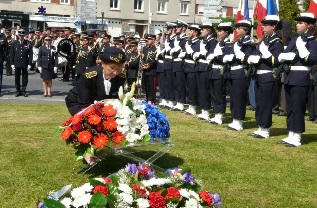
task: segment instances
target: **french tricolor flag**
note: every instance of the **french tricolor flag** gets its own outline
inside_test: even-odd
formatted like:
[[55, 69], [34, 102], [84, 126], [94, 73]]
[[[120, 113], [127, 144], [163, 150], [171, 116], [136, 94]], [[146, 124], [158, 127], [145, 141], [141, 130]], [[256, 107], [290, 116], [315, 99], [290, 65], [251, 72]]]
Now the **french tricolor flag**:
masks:
[[317, 0], [311, 0], [310, 3], [309, 7], [307, 12], [313, 13], [315, 18], [317, 17]]
[[[249, 20], [249, 13], [248, 0], [240, 0], [240, 1], [237, 14], [236, 17], [235, 23], [236, 23], [241, 20]], [[234, 32], [234, 39], [237, 38], [236, 32]]]
[[[278, 15], [278, 10], [279, 6], [278, 4], [278, 0], [258, 0], [256, 6], [254, 10], [254, 19], [256, 19], [259, 21], [257, 27], [257, 34], [260, 39], [263, 35], [263, 31], [262, 27], [261, 22], [265, 17], [267, 15]], [[313, 0], [316, 1], [317, 1], [317, 0]]]

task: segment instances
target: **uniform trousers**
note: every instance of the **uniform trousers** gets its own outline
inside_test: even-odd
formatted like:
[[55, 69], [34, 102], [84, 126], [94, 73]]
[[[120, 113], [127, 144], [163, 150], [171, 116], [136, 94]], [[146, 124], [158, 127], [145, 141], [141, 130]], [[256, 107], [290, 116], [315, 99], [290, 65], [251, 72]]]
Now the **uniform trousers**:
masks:
[[65, 65], [65, 66], [62, 67], [63, 77], [63, 81], [69, 81], [70, 75], [71, 66], [70, 59], [68, 59]]
[[162, 99], [166, 99], [167, 98], [166, 91], [166, 75], [164, 71], [162, 72], [157, 72], [158, 85], [159, 87], [160, 96]]
[[[184, 104], [186, 101], [186, 83], [185, 74], [183, 70], [183, 66], [182, 68], [181, 63], [180, 61], [178, 62], [174, 62], [173, 66], [174, 76], [174, 81], [175, 97], [175, 101]], [[177, 68], [177, 70], [174, 69]]]
[[195, 72], [185, 72], [186, 83], [187, 95], [187, 103], [190, 105], [197, 105], [198, 103], [197, 83], [197, 73]]
[[256, 108], [255, 115], [256, 119], [256, 123], [259, 127], [266, 128], [270, 128], [272, 125], [272, 109], [274, 105], [275, 84], [275, 82], [260, 82], [256, 81], [255, 86], [255, 94]]
[[309, 86], [297, 86], [285, 84], [286, 105], [287, 121], [287, 129], [296, 133], [300, 133], [305, 132], [305, 117], [306, 106], [308, 98]]
[[210, 80], [211, 100], [212, 104], [214, 113], [217, 114], [224, 114], [226, 109], [226, 79], [212, 79]]
[[247, 78], [244, 78], [240, 79], [231, 79], [229, 80], [230, 100], [230, 105], [231, 115], [233, 119], [242, 120], [246, 119], [245, 118], [246, 110], [247, 99], [248, 89], [248, 82]]
[[174, 85], [174, 79], [173, 68], [173, 64], [172, 59], [165, 59], [164, 62], [165, 80], [165, 91], [166, 99], [170, 101], [174, 101], [175, 100]]
[[10, 55], [7, 56], [6, 65], [6, 75], [8, 76], [12, 75], [12, 72], [10, 60]]
[[3, 75], [3, 63], [4, 62], [0, 63], [0, 95], [2, 91], [2, 87]]
[[144, 77], [144, 84], [146, 96], [146, 101], [156, 102], [155, 101], [156, 98], [155, 93], [155, 76], [151, 75], [144, 75], [143, 73]]
[[199, 104], [202, 110], [210, 110], [211, 106], [211, 102], [210, 87], [210, 71], [197, 71], [197, 88], [198, 94]]
[[316, 120], [317, 118], [317, 83], [313, 83], [310, 88], [309, 94], [308, 105], [309, 116], [312, 120]]
[[[15, 68], [15, 83], [16, 91], [19, 92], [25, 92], [26, 90], [26, 89], [28, 82], [28, 73], [27, 68]], [[21, 81], [21, 74], [22, 76], [22, 91], [21, 88], [21, 84], [20, 79]]]

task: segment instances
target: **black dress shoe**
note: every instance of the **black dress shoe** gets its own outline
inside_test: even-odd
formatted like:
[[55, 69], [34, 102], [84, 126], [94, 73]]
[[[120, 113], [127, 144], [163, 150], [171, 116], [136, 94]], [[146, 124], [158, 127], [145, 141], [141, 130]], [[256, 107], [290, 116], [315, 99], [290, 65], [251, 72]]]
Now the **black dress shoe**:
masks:
[[281, 116], [287, 116], [287, 114], [285, 112], [281, 111], [276, 115]]
[[47, 97], [52, 97], [52, 95], [47, 95]]
[[272, 110], [272, 114], [274, 114], [278, 115], [280, 113], [279, 110]]
[[315, 121], [315, 119], [311, 117], [307, 117], [306, 120], [309, 121]]
[[46, 93], [45, 95], [44, 93], [43, 97], [47, 97]]
[[27, 92], [23, 92], [22, 94], [24, 97], [28, 97], [29, 96], [25, 93]]
[[254, 134], [254, 136], [253, 137], [257, 139], [266, 139], [266, 138], [258, 134]]
[[2, 95], [4, 94], [0, 93], [0, 97], [4, 96]]
[[288, 143], [282, 140], [281, 140], [277, 142], [275, 143], [277, 144], [288, 144]]
[[15, 97], [21, 96], [23, 94], [21, 92], [17, 92], [15, 95]]

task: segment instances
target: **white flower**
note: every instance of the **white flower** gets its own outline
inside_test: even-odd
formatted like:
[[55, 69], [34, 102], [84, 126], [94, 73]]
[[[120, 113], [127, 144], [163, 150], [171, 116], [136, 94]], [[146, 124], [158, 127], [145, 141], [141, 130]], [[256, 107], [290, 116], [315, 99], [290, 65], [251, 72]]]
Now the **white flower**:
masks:
[[80, 187], [86, 192], [90, 192], [93, 188], [93, 187], [90, 183], [86, 183], [82, 186]]
[[103, 178], [93, 178], [96, 180], [100, 182], [105, 184], [105, 182]]
[[117, 196], [119, 197], [119, 202], [120, 200], [126, 203], [131, 205], [133, 203], [133, 199], [132, 195], [125, 193], [121, 193]]
[[85, 205], [89, 204], [90, 200], [92, 196], [91, 194], [85, 194], [81, 197], [77, 198], [72, 202], [72, 206], [76, 207], [77, 208], [83, 206], [87, 206]]
[[128, 133], [126, 136], [126, 140], [131, 143], [136, 141], [139, 140], [140, 140], [140, 135], [132, 133]]
[[145, 135], [149, 134], [149, 127], [146, 123], [146, 125], [142, 126], [140, 134], [140, 135], [142, 139]]
[[196, 208], [200, 207], [199, 203], [194, 199], [190, 199], [186, 201], [185, 204], [185, 208]]
[[177, 204], [170, 202], [167, 204], [166, 203], [166, 208], [176, 208], [177, 206]]
[[155, 186], [161, 186], [165, 184], [171, 183], [171, 180], [170, 179], [160, 178], [152, 178], [148, 180], [144, 180], [140, 182], [146, 187]]
[[117, 111], [116, 116], [120, 118], [126, 118], [130, 117], [131, 113], [132, 115], [133, 113], [128, 106], [121, 106], [121, 107], [117, 109]]
[[118, 189], [125, 193], [130, 194], [132, 193], [132, 190], [129, 185], [125, 184], [121, 184], [120, 182]]
[[74, 188], [71, 192], [71, 196], [76, 199], [81, 197], [85, 194], [85, 190], [83, 188], [79, 187], [80, 188]]
[[60, 202], [67, 208], [70, 208], [70, 206], [72, 203], [72, 202], [71, 198], [67, 197], [63, 198]]
[[186, 197], [184, 198], [189, 198], [190, 196], [189, 192], [185, 189], [180, 189], [179, 191], [181, 196]]
[[136, 123], [141, 124], [142, 125], [147, 124], [147, 120], [145, 115], [141, 115], [136, 119]]
[[190, 189], [189, 194], [192, 196], [198, 201], [200, 200], [199, 195], [195, 192], [191, 190]]
[[122, 134], [126, 135], [129, 131], [129, 126], [125, 125], [127, 126], [118, 126], [117, 129], [118, 131], [122, 132]]
[[129, 119], [123, 119], [117, 118], [116, 121], [117, 124], [121, 126], [124, 126], [129, 124]]
[[150, 205], [147, 199], [141, 198], [140, 198], [136, 200], [138, 207], [139, 208], [145, 208], [150, 207]]

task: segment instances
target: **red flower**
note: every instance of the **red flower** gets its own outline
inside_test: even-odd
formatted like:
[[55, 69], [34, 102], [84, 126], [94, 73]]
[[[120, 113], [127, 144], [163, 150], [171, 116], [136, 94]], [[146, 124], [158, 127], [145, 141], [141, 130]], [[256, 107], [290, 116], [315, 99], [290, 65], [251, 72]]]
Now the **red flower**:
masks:
[[146, 165], [142, 166], [142, 168], [143, 169], [139, 170], [138, 174], [141, 175], [148, 175], [148, 172], [152, 169], [148, 166], [144, 166]]
[[108, 117], [112, 117], [116, 115], [116, 111], [113, 107], [113, 105], [109, 104], [111, 105], [107, 105], [103, 107], [103, 113], [106, 114], [104, 115]]
[[68, 126], [71, 122], [73, 118], [73, 117], [72, 115], [69, 119], [62, 123], [62, 126]]
[[85, 144], [89, 143], [92, 136], [90, 132], [86, 130], [81, 132], [78, 134], [78, 141]]
[[211, 206], [213, 202], [213, 198], [212, 197], [209, 193], [209, 192], [202, 190], [204, 191], [200, 191], [199, 194], [200, 198], [202, 199], [204, 203], [206, 203], [207, 206]]
[[141, 187], [135, 184], [132, 185], [133, 189], [134, 190], [135, 190], [137, 194], [144, 196], [146, 196], [146, 189], [143, 187]]
[[172, 198], [178, 198], [178, 200], [181, 196], [179, 190], [174, 187], [171, 187], [167, 189], [167, 193], [168, 192], [165, 198], [167, 199]]
[[81, 123], [77, 123], [77, 124], [72, 125], [72, 129], [75, 131], [80, 131], [82, 128], [82, 124]]
[[123, 134], [121, 132], [117, 131], [114, 133], [113, 134], [112, 141], [117, 144], [124, 140], [125, 138]]
[[107, 183], [112, 183], [112, 180], [110, 178], [106, 177], [107, 178], [103, 178], [104, 182]]
[[108, 195], [108, 188], [104, 186], [100, 185], [96, 185], [93, 190], [93, 193], [99, 193], [97, 192], [104, 194], [104, 195]]
[[77, 114], [73, 117], [72, 122], [72, 124], [76, 124], [81, 122], [82, 120], [82, 115]]
[[88, 123], [92, 125], [98, 125], [101, 121], [101, 117], [97, 115], [90, 115], [88, 118]]
[[64, 128], [64, 129], [61, 136], [63, 140], [68, 140], [69, 138], [73, 133], [73, 131], [71, 127], [68, 127]]
[[98, 124], [97, 127], [97, 131], [100, 132], [103, 130], [103, 125], [102, 124]]
[[165, 208], [166, 204], [166, 203], [163, 196], [160, 196], [162, 195], [156, 192], [151, 192], [149, 195], [149, 203], [151, 207], [152, 208]]
[[116, 130], [117, 126], [118, 126], [115, 119], [111, 117], [109, 118], [107, 118], [103, 123], [105, 129], [109, 131], [112, 131]]
[[94, 146], [98, 148], [102, 148], [107, 145], [108, 141], [108, 137], [104, 134], [100, 134], [102, 133], [98, 134], [95, 137], [94, 135], [94, 140], [93, 142]]
[[88, 116], [92, 114], [95, 109], [95, 107], [94, 106], [90, 106], [90, 107], [86, 109], [86, 110], [83, 114], [86, 116]]

